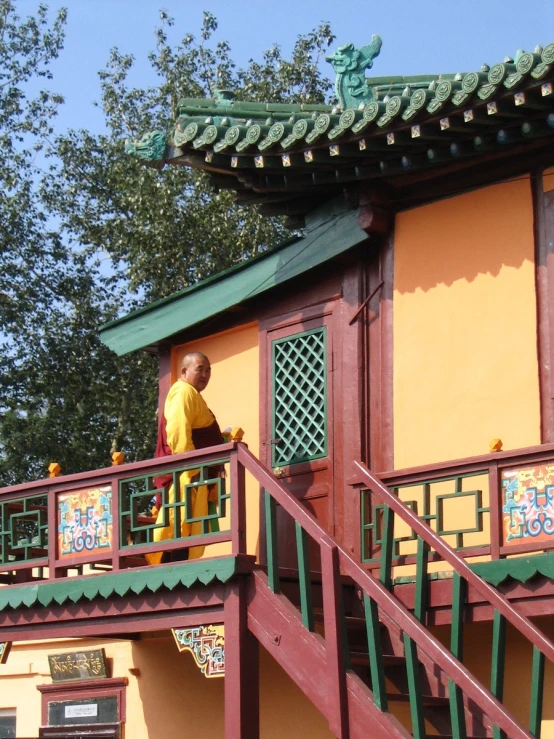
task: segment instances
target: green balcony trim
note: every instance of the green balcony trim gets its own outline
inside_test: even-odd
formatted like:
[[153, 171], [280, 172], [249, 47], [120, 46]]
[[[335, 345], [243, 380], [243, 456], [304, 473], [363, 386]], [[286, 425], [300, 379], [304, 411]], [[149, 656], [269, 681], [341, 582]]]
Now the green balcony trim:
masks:
[[[202, 282], [165, 298], [106, 325], [100, 331], [100, 338], [105, 344], [119, 355], [154, 345], [172, 336], [219, 314], [255, 296], [265, 292], [331, 259], [367, 239], [366, 233], [359, 227], [357, 210], [333, 210], [333, 203], [326, 203], [321, 210], [319, 223], [303, 237], [290, 240], [278, 248], [271, 250]], [[319, 218], [316, 210], [313, 218]]]
[[[484, 580], [495, 587], [506, 580], [510, 579], [525, 583], [536, 576], [542, 576], [554, 579], [554, 551], [544, 554], [516, 557], [472, 564], [468, 563], [471, 569]], [[432, 573], [428, 575], [428, 580], [439, 580], [452, 579], [454, 573], [450, 571]], [[396, 577], [393, 582], [394, 586], [409, 584], [413, 584], [417, 579], [413, 576]]]
[[62, 605], [69, 602], [76, 603], [83, 600], [107, 599], [115, 595], [122, 597], [145, 592], [155, 593], [162, 589], [171, 590], [178, 586], [191, 587], [197, 584], [209, 585], [215, 582], [224, 583], [231, 579], [240, 569], [236, 557], [229, 556], [176, 565], [166, 565], [147, 568], [126, 570], [122, 572], [71, 578], [57, 582], [15, 587], [11, 586], [0, 589], [0, 611], [25, 607], [49, 606], [53, 604]]
[[471, 565], [471, 569], [490, 584], [496, 586], [508, 579], [516, 580], [522, 583], [526, 583], [535, 576], [543, 576], [549, 578], [554, 578], [554, 553], [546, 553], [541, 555], [518, 557], [474, 564]]

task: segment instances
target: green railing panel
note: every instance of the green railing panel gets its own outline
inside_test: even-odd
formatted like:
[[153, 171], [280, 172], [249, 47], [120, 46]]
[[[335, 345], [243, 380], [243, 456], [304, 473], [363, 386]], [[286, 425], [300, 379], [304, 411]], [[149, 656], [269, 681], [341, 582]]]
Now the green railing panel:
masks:
[[382, 711], [388, 711], [388, 704], [386, 690], [380, 624], [378, 613], [378, 607], [374, 600], [364, 593], [364, 605], [370, 669], [373, 696], [376, 706]]
[[37, 495], [12, 499], [0, 503], [0, 562], [4, 564], [12, 562], [28, 562], [47, 557], [48, 535], [48, 501], [46, 495]]
[[308, 536], [301, 526], [298, 521], [295, 521], [297, 554], [298, 562], [300, 596], [302, 620], [305, 627], [310, 631], [314, 631], [314, 616], [312, 600], [311, 578], [308, 545]]
[[[506, 636], [506, 620], [504, 616], [495, 610], [493, 620], [492, 652], [491, 669], [491, 694], [501, 702], [503, 702], [505, 662]], [[505, 733], [498, 726], [494, 726], [493, 731], [493, 735], [494, 739], [505, 739]]]
[[[412, 510], [441, 537], [454, 537], [453, 548], [458, 551], [469, 550], [478, 545], [467, 545], [464, 538], [470, 534], [485, 533], [484, 514], [490, 513], [490, 506], [483, 505], [483, 493], [482, 489], [463, 490], [463, 480], [475, 477], [484, 477], [487, 473], [486, 469], [466, 474], [446, 476], [397, 486], [391, 486], [391, 490], [401, 498], [401, 492], [412, 488], [421, 490], [420, 499], [403, 500], [404, 504]], [[379, 561], [378, 557], [372, 557], [372, 550], [381, 543], [381, 538], [379, 522], [382, 505], [372, 505], [371, 493], [367, 490], [361, 490], [361, 543], [362, 561], [369, 563]], [[472, 524], [462, 528], [447, 527], [445, 523], [446, 510], [449, 503], [456, 503], [461, 500], [472, 500], [474, 515]], [[393, 560], [406, 552], [402, 545], [417, 539], [413, 532], [404, 536], [394, 536]], [[432, 494], [433, 486], [449, 484], [453, 484], [452, 492]]]
[[[171, 527], [171, 536], [163, 541], [182, 538], [181, 524], [199, 524], [200, 531], [195, 533], [194, 538], [199, 540], [213, 533], [220, 532], [220, 522], [226, 515], [230, 492], [226, 488], [226, 479], [218, 473], [229, 461], [228, 457], [208, 464], [196, 464], [163, 471], [163, 475], [171, 476], [172, 484], [163, 488], [157, 488], [154, 481], [161, 474], [156, 471], [119, 480], [119, 519], [121, 548], [125, 549], [153, 543], [155, 530]], [[216, 492], [217, 501], [209, 501], [206, 515], [195, 515], [194, 497], [198, 489], [207, 486], [211, 496]], [[161, 506], [157, 514], [153, 516], [153, 508], [157, 494], [161, 496]], [[184, 481], [181, 485], [182, 474], [188, 474]], [[176, 489], [180, 492], [176, 497], [172, 492]]]
[[411, 719], [412, 721], [412, 732], [414, 739], [426, 739], [425, 724], [419, 661], [417, 655], [417, 648], [415, 642], [405, 634], [403, 635], [409, 698]]
[[543, 707], [544, 685], [544, 678], [545, 656], [536, 646], [533, 650], [532, 673], [530, 711], [530, 733], [538, 739], [540, 739]]
[[[453, 577], [452, 610], [451, 637], [451, 652], [459, 661], [463, 662], [463, 622], [467, 588], [466, 580], [460, 576], [458, 572], [454, 572]], [[448, 680], [450, 713], [453, 739], [466, 739], [467, 735], [462, 691], [453, 681]]]
[[273, 446], [272, 463], [273, 467], [308, 461], [326, 456], [327, 452], [327, 355], [325, 327], [323, 327], [274, 341], [272, 345], [273, 365], [273, 383], [272, 434], [276, 442]]
[[280, 593], [280, 584], [278, 560], [278, 544], [277, 533], [276, 510], [276, 503], [268, 491], [264, 491], [265, 507], [266, 555], [267, 553], [267, 568], [268, 584], [271, 590], [275, 593]]

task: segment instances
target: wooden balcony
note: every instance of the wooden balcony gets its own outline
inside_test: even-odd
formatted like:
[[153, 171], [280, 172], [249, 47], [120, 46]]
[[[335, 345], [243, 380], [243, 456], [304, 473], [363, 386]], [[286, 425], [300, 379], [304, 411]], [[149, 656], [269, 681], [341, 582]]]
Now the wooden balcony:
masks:
[[[246, 527], [245, 467], [238, 460], [237, 445], [232, 443], [206, 450], [107, 468], [69, 476], [36, 481], [0, 490], [0, 583], [7, 587], [41, 583], [60, 583], [76, 577], [83, 579], [140, 570], [141, 578], [148, 567], [146, 555], [156, 552], [181, 552], [200, 545], [206, 547], [205, 559], [190, 561], [191, 567], [226, 557], [243, 558], [237, 568], [244, 568], [247, 556]], [[379, 478], [409, 506], [415, 514], [478, 570], [480, 561], [497, 562], [496, 574], [514, 569], [513, 555], [541, 554], [554, 548], [554, 444], [379, 474]], [[367, 490], [361, 481], [352, 476], [348, 483], [360, 489], [359, 534], [361, 561], [369, 571], [381, 568], [386, 509], [377, 493]], [[403, 521], [397, 519], [389, 533], [391, 563], [394, 584], [411, 583], [415, 571], [417, 534]], [[197, 519], [189, 518], [187, 502], [196, 487], [210, 483], [214, 499], [208, 514]], [[171, 502], [166, 491], [156, 487], [156, 478], [163, 473], [178, 481], [183, 472], [195, 472], [199, 477], [184, 488], [182, 498]], [[449, 567], [432, 547], [428, 556], [430, 579], [448, 575]], [[194, 522], [199, 530], [194, 536], [181, 537], [180, 522]], [[155, 542], [155, 531], [165, 526], [173, 527], [168, 539]], [[151, 510], [157, 494], [162, 497], [162, 516], [157, 519]], [[226, 469], [225, 477], [213, 476], [215, 466]], [[545, 557], [536, 557], [533, 561], [544, 568]], [[260, 480], [251, 479], [256, 491]], [[554, 565], [548, 557], [548, 568]]]

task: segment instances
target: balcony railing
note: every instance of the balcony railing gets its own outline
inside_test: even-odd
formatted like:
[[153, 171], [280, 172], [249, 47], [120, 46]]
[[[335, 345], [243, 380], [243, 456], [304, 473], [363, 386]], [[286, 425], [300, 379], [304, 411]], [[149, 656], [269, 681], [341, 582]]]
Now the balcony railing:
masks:
[[[228, 542], [228, 553], [239, 554], [245, 552], [244, 521], [244, 470], [238, 466], [236, 444], [232, 443], [195, 452], [22, 484], [0, 489], [0, 582], [7, 583], [57, 579], [68, 575], [107, 569], [116, 570], [146, 564], [145, 555], [156, 552], [184, 551], [196, 546], [207, 546]], [[200, 486], [208, 486], [211, 502], [207, 511], [194, 515], [193, 499]], [[157, 487], [155, 479], [163, 475], [169, 476], [178, 489], [180, 480], [181, 494], [170, 498], [169, 487]], [[192, 527], [193, 535], [181, 536], [182, 523]], [[155, 531], [165, 529], [163, 541], [155, 541]], [[160, 506], [160, 515], [155, 515], [155, 504]], [[238, 522], [231, 531], [230, 520]]]
[[[246, 551], [245, 469], [237, 457], [237, 445], [233, 443], [195, 452], [28, 483], [0, 489], [0, 583], [47, 580], [106, 569], [115, 571], [146, 564], [146, 554], [226, 543], [225, 553], [240, 554]], [[554, 549], [554, 444], [457, 461], [379, 474], [380, 479], [400, 497], [412, 510], [463, 557], [502, 558], [509, 555]], [[361, 488], [361, 559], [370, 569], [379, 567], [385, 538], [392, 537], [391, 562], [395, 567], [417, 563], [417, 540], [413, 531], [398, 517], [391, 528], [386, 519], [386, 507], [378, 494], [365, 489], [362, 481], [350, 480]], [[156, 477], [169, 474], [175, 483], [187, 471], [187, 484], [173, 503], [166, 490], [156, 486]], [[209, 485], [212, 499], [208, 512], [193, 517], [191, 502], [198, 486]], [[195, 527], [195, 535], [181, 537], [181, 522]], [[161, 516], [152, 515], [157, 495], [161, 496]], [[166, 538], [155, 542], [155, 531], [166, 527]], [[429, 552], [429, 563], [442, 559], [435, 551]], [[218, 469], [225, 468], [225, 477], [219, 476]], [[405, 574], [395, 569], [395, 576]]]
[[[511, 555], [554, 549], [554, 444], [531, 448], [502, 452], [461, 460], [378, 474], [379, 478], [426, 523], [464, 558], [477, 557], [495, 560]], [[392, 565], [415, 565], [417, 557], [417, 535], [403, 520], [395, 520], [392, 531], [386, 515], [386, 507], [378, 494], [364, 488], [361, 481], [353, 480], [361, 489], [361, 559], [370, 568], [379, 568], [386, 538], [392, 537]], [[443, 559], [435, 552], [430, 552], [429, 562]]]

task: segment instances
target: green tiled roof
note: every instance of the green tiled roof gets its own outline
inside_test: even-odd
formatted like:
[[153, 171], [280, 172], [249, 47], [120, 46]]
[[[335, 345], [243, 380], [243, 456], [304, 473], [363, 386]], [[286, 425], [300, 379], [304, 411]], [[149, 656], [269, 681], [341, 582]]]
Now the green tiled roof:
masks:
[[520, 52], [512, 59], [463, 74], [428, 77], [376, 78], [367, 80], [373, 100], [347, 110], [323, 105], [255, 103], [235, 100], [226, 92], [213, 99], [181, 99], [173, 132], [154, 153], [146, 142], [131, 144], [128, 148], [159, 166], [165, 163], [197, 167], [211, 173], [215, 187], [235, 189], [240, 203], [261, 204], [265, 213], [301, 216], [313, 208], [314, 197], [330, 197], [349, 183], [378, 181], [424, 170], [439, 170], [462, 158], [477, 162], [483, 155], [517, 146], [550, 142], [554, 137], [554, 42], [533, 52]]

